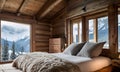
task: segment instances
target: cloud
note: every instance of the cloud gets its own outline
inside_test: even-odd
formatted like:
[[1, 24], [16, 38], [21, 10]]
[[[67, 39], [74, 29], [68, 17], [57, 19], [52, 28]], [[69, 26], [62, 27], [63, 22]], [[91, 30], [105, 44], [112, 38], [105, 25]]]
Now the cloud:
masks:
[[30, 36], [30, 25], [18, 23], [5, 21], [1, 21], [1, 37], [4, 39], [6, 39], [10, 41], [16, 41], [20, 39], [23, 39], [25, 37]]

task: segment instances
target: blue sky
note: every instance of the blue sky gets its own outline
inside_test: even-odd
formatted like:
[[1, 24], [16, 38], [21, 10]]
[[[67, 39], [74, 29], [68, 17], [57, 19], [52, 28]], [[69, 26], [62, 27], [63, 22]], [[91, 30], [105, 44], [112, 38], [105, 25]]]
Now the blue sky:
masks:
[[1, 23], [1, 29], [2, 33], [1, 31], [1, 37], [4, 39], [6, 39], [10, 41], [16, 41], [20, 39], [23, 39], [25, 37], [30, 36], [30, 25], [13, 22], [5, 21], [2, 20]]

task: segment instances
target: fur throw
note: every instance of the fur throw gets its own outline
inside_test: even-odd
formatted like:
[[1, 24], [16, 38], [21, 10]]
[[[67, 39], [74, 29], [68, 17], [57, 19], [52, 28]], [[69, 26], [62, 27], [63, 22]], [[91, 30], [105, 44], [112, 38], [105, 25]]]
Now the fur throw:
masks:
[[80, 72], [79, 67], [76, 65], [65, 60], [59, 58], [50, 54], [41, 52], [32, 52], [34, 53], [30, 53], [28, 54], [22, 55], [16, 58], [13, 62], [13, 67], [15, 67], [22, 70], [24, 72]]

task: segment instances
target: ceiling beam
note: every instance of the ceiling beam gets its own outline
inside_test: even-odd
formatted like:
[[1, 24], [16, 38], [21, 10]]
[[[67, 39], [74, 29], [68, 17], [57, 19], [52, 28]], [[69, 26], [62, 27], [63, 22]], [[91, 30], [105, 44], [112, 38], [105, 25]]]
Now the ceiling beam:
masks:
[[37, 18], [40, 19], [44, 17], [46, 15], [53, 9], [61, 2], [63, 1], [61, 0], [48, 0], [48, 2], [44, 4], [43, 9], [42, 7], [37, 15]]
[[2, 5], [1, 3], [0, 12], [2, 12], [2, 10], [7, 0], [1, 0], [3, 1]]
[[18, 16], [20, 13], [19, 12], [23, 5], [25, 1], [26, 0], [23, 0], [20, 5], [16, 12]]
[[30, 23], [30, 24], [35, 22], [37, 21], [32, 18], [34, 17], [22, 15], [18, 16], [16, 14], [8, 12], [1, 12], [0, 15], [0, 19], [4, 20], [13, 21], [18, 22], [16, 21], [26, 23]]

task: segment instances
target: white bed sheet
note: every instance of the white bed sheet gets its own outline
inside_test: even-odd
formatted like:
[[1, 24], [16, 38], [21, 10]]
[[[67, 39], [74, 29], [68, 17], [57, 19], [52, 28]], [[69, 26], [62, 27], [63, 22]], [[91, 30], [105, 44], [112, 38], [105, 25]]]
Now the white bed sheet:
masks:
[[68, 55], [61, 53], [54, 53], [51, 55], [53, 55], [66, 60], [73, 63], [78, 65], [81, 71], [82, 72], [89, 72], [99, 70], [105, 67], [110, 65], [112, 63], [110, 59], [106, 57], [101, 57], [103, 56], [99, 57], [101, 56], [94, 58], [84, 57], [74, 56]]

